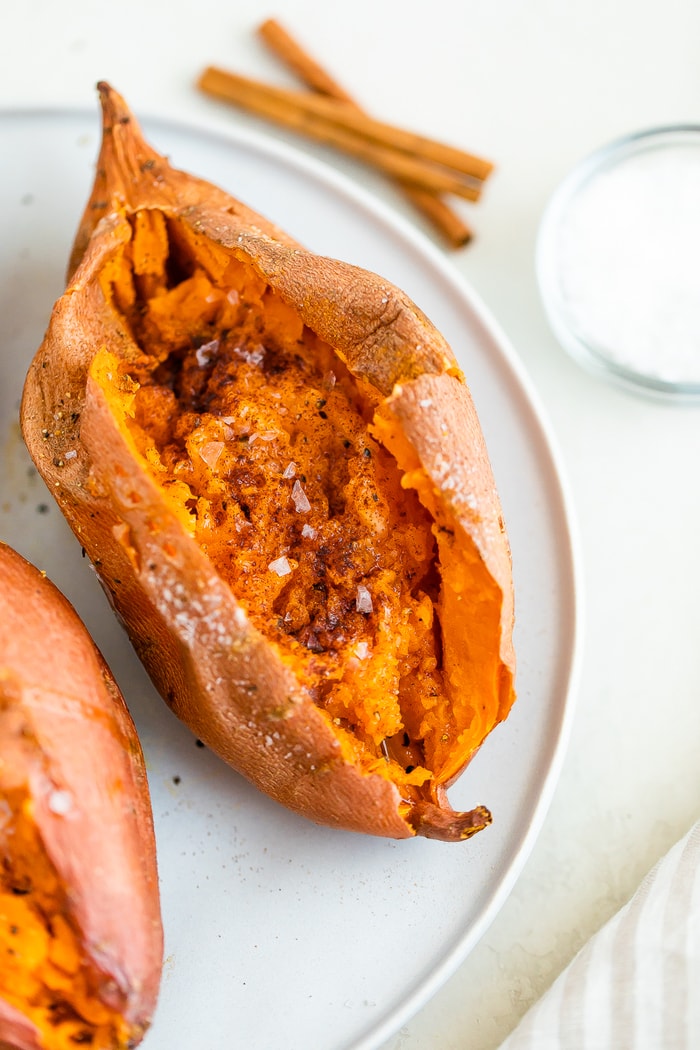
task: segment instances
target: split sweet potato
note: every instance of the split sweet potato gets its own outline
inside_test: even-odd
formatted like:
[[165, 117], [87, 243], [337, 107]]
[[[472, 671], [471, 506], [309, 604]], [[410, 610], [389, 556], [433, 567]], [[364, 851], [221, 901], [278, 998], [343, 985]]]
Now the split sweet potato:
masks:
[[373, 273], [310, 253], [272, 224], [221, 190], [174, 168], [145, 141], [123, 98], [102, 84], [104, 131], [95, 184], [76, 238], [68, 283], [27, 377], [22, 409], [23, 431], [30, 453], [87, 553], [155, 684], [170, 706], [210, 747], [272, 797], [317, 822], [393, 837], [467, 838], [491, 820], [485, 807], [457, 814], [445, 792], [513, 702], [513, 591], [508, 541], [484, 441], [467, 385], [449, 346], [419, 309], [399, 290]]
[[135, 729], [114, 680], [71, 605], [45, 577], [6, 545], [0, 543], [0, 898], [0, 1046], [5, 1050], [71, 1050], [82, 1045], [97, 1050], [123, 1050], [138, 1045], [154, 1011], [162, 960], [162, 939], [152, 818], [144, 765]]

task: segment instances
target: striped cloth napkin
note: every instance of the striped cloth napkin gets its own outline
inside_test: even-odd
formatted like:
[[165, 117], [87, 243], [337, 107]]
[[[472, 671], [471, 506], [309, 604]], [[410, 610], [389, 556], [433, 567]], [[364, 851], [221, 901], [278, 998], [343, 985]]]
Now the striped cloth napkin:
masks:
[[696, 823], [646, 877], [633, 897], [584, 947], [539, 1002], [534, 1005], [499, 1050], [698, 1050], [700, 1046], [700, 822]]

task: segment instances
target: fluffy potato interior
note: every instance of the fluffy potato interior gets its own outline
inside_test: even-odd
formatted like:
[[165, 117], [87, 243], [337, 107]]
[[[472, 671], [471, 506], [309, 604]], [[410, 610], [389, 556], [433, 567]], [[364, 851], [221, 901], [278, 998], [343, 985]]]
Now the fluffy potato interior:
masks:
[[74, 1050], [79, 1046], [96, 1050], [124, 1050], [129, 1044], [127, 1027], [121, 1018], [99, 1000], [95, 986], [95, 978], [68, 913], [66, 894], [44, 850], [32, 818], [32, 801], [18, 789], [0, 796], [0, 997], [32, 1021], [40, 1034], [42, 1048], [46, 1050]]
[[140, 350], [107, 396], [124, 399], [131, 432], [144, 461], [188, 531], [211, 560], [253, 622], [288, 663], [334, 728], [349, 758], [394, 780], [408, 798], [429, 793], [442, 777], [436, 755], [465, 728], [452, 724], [443, 678], [440, 626], [436, 613], [441, 583], [433, 520], [412, 489], [405, 487], [394, 457], [372, 435], [371, 423], [377, 395], [361, 386], [330, 347], [319, 340], [247, 262], [215, 248], [182, 224], [150, 209], [132, 217], [132, 240], [102, 273], [102, 286]]

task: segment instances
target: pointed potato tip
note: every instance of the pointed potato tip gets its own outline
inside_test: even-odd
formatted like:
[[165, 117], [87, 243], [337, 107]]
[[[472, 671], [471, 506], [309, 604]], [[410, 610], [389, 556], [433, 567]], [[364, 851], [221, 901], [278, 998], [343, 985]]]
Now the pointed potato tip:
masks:
[[416, 835], [443, 841], [457, 842], [466, 840], [492, 823], [491, 812], [483, 806], [477, 806], [472, 811], [460, 812], [424, 801], [413, 806], [408, 819]]
[[106, 81], [98, 81], [97, 87], [103, 114], [103, 128], [113, 127], [118, 124], [129, 124], [133, 118], [131, 111], [123, 97]]

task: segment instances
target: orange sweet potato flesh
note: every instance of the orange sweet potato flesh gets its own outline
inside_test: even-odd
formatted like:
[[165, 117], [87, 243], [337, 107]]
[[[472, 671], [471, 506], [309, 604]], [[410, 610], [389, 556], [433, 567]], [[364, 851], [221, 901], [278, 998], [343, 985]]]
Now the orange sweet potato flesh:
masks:
[[45, 577], [10, 548], [0, 543], [0, 868], [0, 1046], [5, 1050], [71, 1050], [84, 1045], [96, 1050], [123, 1050], [138, 1045], [154, 1011], [162, 963], [162, 938], [153, 828], [144, 764], [135, 729], [114, 680], [72, 607]]
[[405, 294], [374, 274], [312, 253], [225, 192], [174, 168], [146, 142], [121, 96], [102, 83], [103, 139], [94, 188], [75, 239], [67, 286], [27, 377], [22, 409], [23, 433], [32, 457], [91, 560], [150, 675], [168, 704], [211, 748], [273, 798], [319, 823], [399, 838], [420, 834], [457, 842], [490, 822], [487, 808], [454, 813], [445, 792], [513, 702], [513, 598], [510, 551], [482, 432], [463, 376], [446, 341]]

